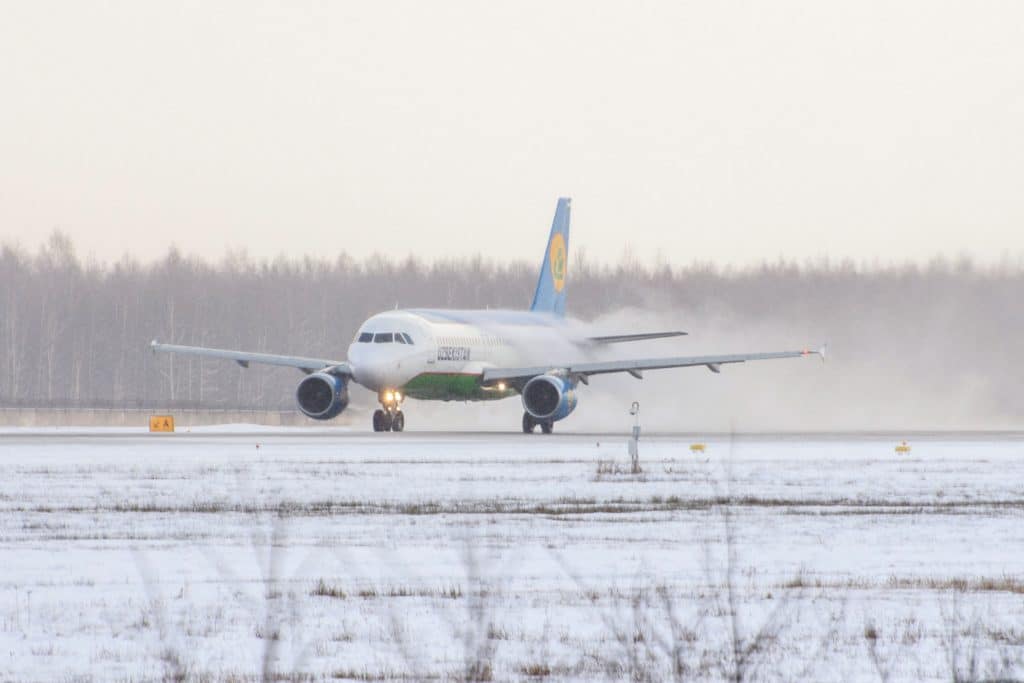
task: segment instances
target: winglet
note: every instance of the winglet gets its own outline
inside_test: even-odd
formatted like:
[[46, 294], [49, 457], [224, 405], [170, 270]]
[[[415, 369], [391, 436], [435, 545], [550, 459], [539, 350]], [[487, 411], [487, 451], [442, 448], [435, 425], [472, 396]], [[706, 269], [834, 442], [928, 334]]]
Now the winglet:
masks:
[[814, 355], [818, 355], [821, 359], [823, 363], [826, 359], [827, 351], [827, 344], [823, 344], [815, 350], [808, 349], [804, 349], [801, 354], [805, 356]]

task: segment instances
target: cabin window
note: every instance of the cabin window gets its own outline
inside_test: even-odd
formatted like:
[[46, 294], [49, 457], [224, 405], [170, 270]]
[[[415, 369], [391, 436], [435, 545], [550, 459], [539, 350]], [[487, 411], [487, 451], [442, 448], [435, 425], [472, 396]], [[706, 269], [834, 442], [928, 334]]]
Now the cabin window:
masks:
[[373, 333], [369, 332], [362, 332], [358, 338], [358, 342], [363, 343], [367, 343], [372, 342], [374, 337]]
[[393, 343], [393, 333], [377, 333], [374, 337], [374, 343]]

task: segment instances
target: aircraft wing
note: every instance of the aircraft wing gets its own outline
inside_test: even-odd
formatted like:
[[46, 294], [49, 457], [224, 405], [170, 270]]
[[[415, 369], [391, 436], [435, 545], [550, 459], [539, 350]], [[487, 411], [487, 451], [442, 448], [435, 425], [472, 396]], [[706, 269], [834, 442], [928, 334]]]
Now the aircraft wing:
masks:
[[587, 341], [596, 344], [611, 344], [636, 341], [641, 341], [666, 338], [684, 336], [689, 333], [681, 331], [667, 331], [665, 332], [655, 332], [613, 335], [588, 337]]
[[257, 363], [298, 368], [309, 374], [321, 370], [329, 370], [332, 374], [351, 375], [352, 371], [351, 367], [347, 362], [327, 359], [321, 359], [209, 348], [166, 344], [162, 344], [153, 339], [150, 346], [154, 352], [167, 352], [231, 360], [246, 368], [252, 363]]
[[721, 365], [751, 361], [790, 358], [817, 355], [824, 359], [825, 355], [825, 346], [815, 350], [788, 351], [719, 355], [623, 360], [574, 363], [562, 366], [543, 366], [516, 368], [489, 368], [484, 370], [482, 379], [484, 383], [502, 380], [524, 380], [554, 371], [560, 371], [570, 376], [578, 377], [584, 380], [591, 375], [621, 372], [626, 372], [638, 378], [642, 378], [642, 371], [647, 370], [683, 367], [705, 366], [713, 372], [719, 372]]

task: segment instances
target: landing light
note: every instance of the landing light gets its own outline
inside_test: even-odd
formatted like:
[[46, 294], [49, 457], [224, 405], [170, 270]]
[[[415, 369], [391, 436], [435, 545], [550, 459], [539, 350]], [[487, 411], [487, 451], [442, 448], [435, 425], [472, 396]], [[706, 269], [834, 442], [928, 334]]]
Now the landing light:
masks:
[[394, 400], [399, 403], [402, 399], [402, 395], [401, 393], [396, 391], [394, 394]]
[[503, 382], [499, 382], [497, 385], [498, 390], [502, 392], [506, 390], [506, 384]]
[[387, 391], [384, 395], [385, 402], [388, 403], [392, 402], [394, 399], [394, 393], [391, 391]]

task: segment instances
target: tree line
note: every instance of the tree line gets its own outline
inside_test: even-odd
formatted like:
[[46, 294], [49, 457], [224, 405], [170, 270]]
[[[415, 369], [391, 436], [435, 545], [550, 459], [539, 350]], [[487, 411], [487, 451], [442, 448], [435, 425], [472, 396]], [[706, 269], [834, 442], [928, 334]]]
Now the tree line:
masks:
[[[0, 406], [29, 406], [291, 408], [298, 375], [291, 369], [267, 368], [244, 370], [229, 362], [150, 353], [149, 340], [342, 359], [358, 325], [373, 313], [397, 307], [527, 308], [533, 292], [538, 264], [471, 257], [425, 261], [412, 256], [396, 259], [375, 255], [360, 260], [347, 255], [255, 260], [238, 251], [213, 262], [172, 249], [160, 260], [143, 263], [127, 255], [112, 264], [80, 259], [67, 235], [56, 232], [34, 253], [10, 244], [0, 247]], [[569, 314], [587, 321], [625, 309], [657, 313], [666, 319], [736, 330], [786, 326], [802, 337], [823, 334], [845, 351], [844, 358], [881, 372], [896, 368], [907, 377], [934, 384], [935, 375], [982, 378], [983, 401], [1013, 416], [1024, 414], [1016, 394], [1024, 379], [1018, 350], [1024, 346], [1024, 268], [1019, 262], [980, 266], [967, 259], [936, 259], [924, 264], [866, 266], [849, 261], [770, 262], [738, 269], [697, 262], [686, 265], [645, 264], [627, 256], [615, 265], [594, 263], [580, 250], [569, 259]]]

